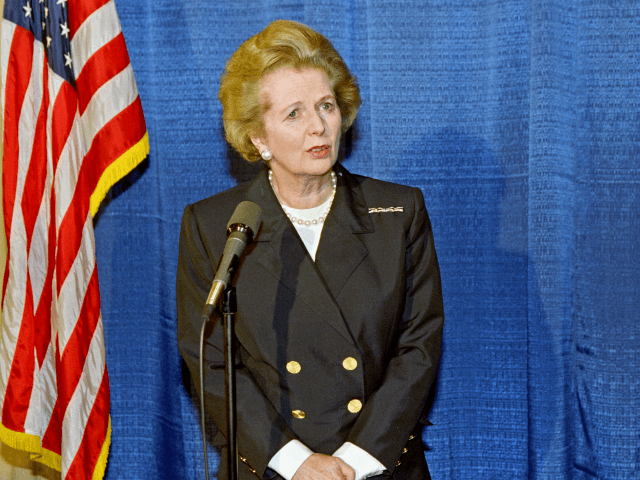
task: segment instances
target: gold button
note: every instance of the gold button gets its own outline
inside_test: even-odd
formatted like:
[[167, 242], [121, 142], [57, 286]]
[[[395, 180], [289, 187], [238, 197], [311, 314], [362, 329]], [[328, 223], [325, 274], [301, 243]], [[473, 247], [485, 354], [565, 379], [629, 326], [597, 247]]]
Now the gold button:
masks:
[[414, 435], [410, 435], [408, 440], [412, 440], [416, 437]]
[[396, 463], [396, 467], [400, 466], [401, 465], [401, 461], [399, 461]]
[[352, 357], [347, 357], [343, 360], [342, 364], [344, 369], [351, 371], [356, 369], [358, 364], [358, 363], [356, 359]]
[[286, 367], [289, 373], [296, 374], [301, 371], [301, 365], [296, 361], [291, 361], [287, 363]]
[[403, 447], [402, 454], [404, 454], [408, 452], [408, 449], [405, 447], [404, 449]]
[[300, 410], [293, 410], [291, 413], [294, 418], [300, 419], [304, 419], [306, 415], [304, 411]]
[[357, 399], [352, 399], [348, 404], [348, 410], [352, 413], [356, 413], [360, 411], [362, 407], [362, 403], [361, 401]]

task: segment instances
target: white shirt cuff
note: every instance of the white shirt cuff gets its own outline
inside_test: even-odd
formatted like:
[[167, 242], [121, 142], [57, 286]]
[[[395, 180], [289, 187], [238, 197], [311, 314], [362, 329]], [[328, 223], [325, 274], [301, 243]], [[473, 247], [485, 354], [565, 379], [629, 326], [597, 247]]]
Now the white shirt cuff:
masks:
[[379, 462], [375, 457], [356, 445], [346, 441], [333, 455], [333, 456], [341, 459], [355, 470], [355, 480], [361, 480], [374, 475], [379, 475], [386, 469], [384, 465]]
[[291, 480], [298, 469], [314, 452], [301, 442], [294, 439], [289, 442], [284, 446], [273, 456], [268, 465], [268, 467], [274, 470], [287, 480]]

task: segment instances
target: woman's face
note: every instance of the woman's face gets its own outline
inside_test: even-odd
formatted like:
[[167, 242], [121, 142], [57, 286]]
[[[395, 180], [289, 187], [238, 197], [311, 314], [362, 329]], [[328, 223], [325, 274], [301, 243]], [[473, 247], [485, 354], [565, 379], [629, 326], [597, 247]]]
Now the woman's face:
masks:
[[341, 114], [327, 76], [323, 71], [312, 68], [299, 70], [291, 68], [282, 68], [265, 75], [261, 81], [261, 103], [269, 106], [263, 115], [264, 130], [263, 137], [252, 137], [253, 142], [260, 152], [268, 148], [273, 155], [270, 165], [275, 176], [304, 175], [324, 175], [331, 170], [337, 159], [340, 138]]

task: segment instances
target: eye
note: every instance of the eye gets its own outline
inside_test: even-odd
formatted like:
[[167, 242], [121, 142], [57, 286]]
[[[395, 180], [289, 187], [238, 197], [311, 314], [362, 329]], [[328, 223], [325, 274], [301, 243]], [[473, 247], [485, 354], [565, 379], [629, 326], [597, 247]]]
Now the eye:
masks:
[[299, 112], [298, 113], [298, 109], [294, 109], [292, 112], [291, 111], [287, 117], [288, 118], [292, 119], [297, 117]]
[[320, 109], [323, 110], [331, 110], [333, 107], [333, 103], [329, 102], [324, 102], [320, 105]]

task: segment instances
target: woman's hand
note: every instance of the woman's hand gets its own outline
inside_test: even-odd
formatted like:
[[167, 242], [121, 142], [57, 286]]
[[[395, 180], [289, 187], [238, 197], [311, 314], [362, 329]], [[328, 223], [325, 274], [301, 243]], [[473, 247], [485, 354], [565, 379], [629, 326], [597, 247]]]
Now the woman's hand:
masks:
[[355, 470], [339, 458], [316, 453], [306, 459], [293, 476], [291, 480], [355, 480]]

